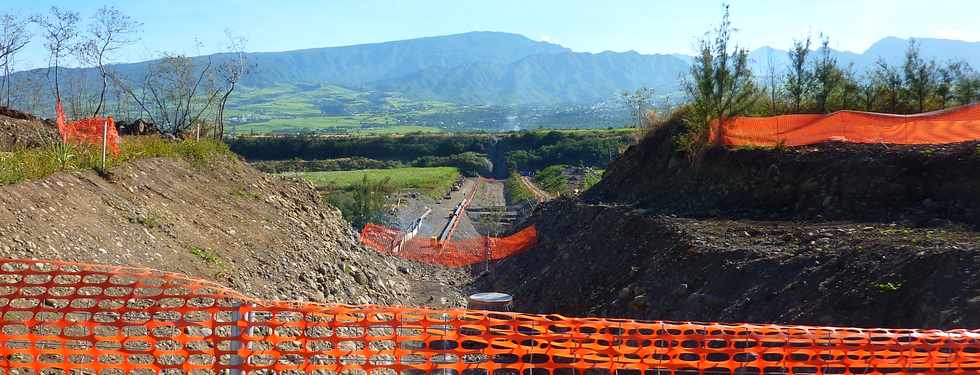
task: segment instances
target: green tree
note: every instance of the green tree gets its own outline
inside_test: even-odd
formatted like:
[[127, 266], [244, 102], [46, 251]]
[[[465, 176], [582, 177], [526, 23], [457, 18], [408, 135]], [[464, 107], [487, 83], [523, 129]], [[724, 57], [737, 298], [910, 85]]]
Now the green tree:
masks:
[[326, 198], [327, 202], [341, 210], [345, 219], [354, 227], [360, 229], [369, 223], [384, 224], [385, 205], [387, 197], [393, 190], [390, 183], [390, 177], [372, 182], [365, 174], [361, 181], [352, 185], [344, 191], [331, 192]]
[[905, 91], [917, 112], [924, 112], [926, 104], [931, 94], [935, 91], [936, 69], [934, 61], [926, 61], [921, 57], [919, 48], [914, 39], [911, 39], [906, 53], [905, 61], [903, 66], [904, 74]]
[[896, 68], [889, 66], [883, 59], [879, 59], [876, 63], [873, 73], [874, 84], [879, 88], [881, 97], [885, 102], [885, 111], [892, 113], [897, 113], [901, 104], [900, 96], [903, 89], [903, 81], [901, 75]]
[[937, 82], [935, 92], [937, 99], [939, 99], [941, 109], [945, 109], [952, 100], [954, 96], [954, 86], [956, 82], [955, 72], [959, 69], [960, 62], [951, 62], [944, 66], [937, 68]]
[[874, 74], [870, 73], [866, 73], [858, 83], [860, 100], [863, 108], [866, 111], [874, 111], [878, 99], [881, 92], [881, 88]]
[[963, 63], [955, 67], [953, 73], [956, 82], [953, 91], [953, 96], [958, 104], [962, 105], [974, 103], [980, 95], [980, 77], [969, 64]]
[[718, 28], [705, 34], [697, 43], [698, 50], [688, 78], [685, 82], [685, 89], [690, 99], [690, 108], [685, 119], [689, 131], [687, 137], [681, 140], [682, 147], [688, 149], [693, 161], [697, 161], [706, 149], [711, 124], [718, 124], [716, 141], [720, 146], [723, 136], [723, 123], [730, 117], [742, 114], [753, 104], [755, 88], [748, 62], [748, 50], [733, 44], [731, 38], [734, 32], [730, 19], [729, 7], [726, 3], [723, 7], [722, 20]]
[[810, 51], [811, 39], [808, 34], [804, 40], [794, 40], [793, 46], [788, 53], [790, 64], [788, 72], [785, 81], [785, 90], [791, 101], [792, 108], [794, 113], [800, 113], [801, 111], [804, 98], [808, 95], [813, 85], [813, 74], [807, 67], [807, 57]]
[[829, 39], [821, 34], [822, 45], [819, 51], [819, 58], [813, 63], [814, 99], [816, 110], [822, 113], [828, 113], [828, 102], [833, 94], [836, 92], [843, 79], [843, 74], [837, 65], [837, 59], [833, 56], [832, 51], [829, 46]]
[[853, 63], [849, 65], [842, 73], [842, 80], [840, 85], [841, 89], [841, 102], [840, 100], [841, 109], [847, 110], [851, 110], [859, 108], [859, 97], [862, 92], [862, 86], [855, 74], [853, 67]]

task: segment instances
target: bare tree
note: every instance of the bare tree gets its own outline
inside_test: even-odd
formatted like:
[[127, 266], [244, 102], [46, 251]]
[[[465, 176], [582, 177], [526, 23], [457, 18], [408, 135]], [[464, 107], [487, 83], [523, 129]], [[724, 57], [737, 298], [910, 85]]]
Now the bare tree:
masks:
[[777, 70], [775, 58], [771, 49], [767, 56], [767, 81], [770, 110], [770, 114], [777, 114], [778, 112], [777, 103], [781, 92], [780, 87], [782, 84]]
[[643, 87], [632, 92], [625, 91], [621, 94], [624, 104], [630, 112], [631, 120], [633, 127], [638, 129], [643, 127], [643, 123], [650, 106], [650, 101], [653, 95], [654, 90], [644, 87]]
[[51, 6], [48, 16], [40, 15], [31, 16], [31, 20], [40, 26], [42, 30], [42, 34], [45, 40], [45, 46], [49, 53], [49, 72], [53, 67], [54, 75], [54, 89], [56, 98], [60, 101], [59, 69], [62, 58], [68, 56], [71, 51], [73, 42], [78, 36], [77, 25], [79, 21], [79, 13], [71, 11], [63, 11], [55, 6]]
[[[166, 55], [152, 66], [148, 75], [143, 84], [143, 88], [148, 94], [149, 104], [153, 109], [146, 108], [145, 104], [141, 104], [155, 123], [162, 124], [172, 135], [179, 136], [196, 124], [205, 111], [211, 107], [219, 93], [216, 89], [205, 93], [205, 100], [203, 106], [196, 100], [203, 84], [207, 85], [211, 73], [212, 61], [209, 55], [206, 64], [198, 69], [192, 58], [177, 54]], [[134, 94], [130, 96], [140, 102]]]
[[808, 34], [804, 40], [794, 40], [793, 47], [788, 53], [790, 64], [785, 83], [787, 93], [791, 100], [794, 113], [800, 113], [804, 99], [809, 93], [812, 87], [813, 75], [807, 68], [807, 57], [810, 51], [811, 39]]
[[93, 116], [97, 116], [102, 112], [109, 83], [109, 73], [106, 65], [110, 62], [114, 54], [125, 46], [136, 41], [135, 35], [141, 26], [141, 24], [122, 12], [114, 6], [102, 6], [92, 17], [88, 26], [87, 37], [79, 47], [81, 60], [96, 67], [101, 75], [102, 83], [98, 104], [93, 112]]
[[239, 81], [249, 72], [250, 68], [248, 64], [246, 49], [247, 40], [243, 37], [235, 36], [230, 30], [226, 30], [226, 34], [229, 40], [229, 45], [228, 47], [231, 57], [218, 67], [218, 72], [225, 86], [223, 94], [218, 102], [216, 113], [216, 124], [217, 130], [214, 135], [218, 140], [224, 137], [225, 124], [224, 113], [227, 102]]
[[2, 82], [0, 82], [0, 86], [6, 90], [5, 97], [5, 106], [10, 107], [10, 99], [11, 87], [10, 76], [13, 69], [14, 55], [30, 42], [30, 35], [27, 29], [27, 20], [23, 20], [9, 14], [5, 14], [0, 19], [0, 58], [2, 62], [4, 74]]

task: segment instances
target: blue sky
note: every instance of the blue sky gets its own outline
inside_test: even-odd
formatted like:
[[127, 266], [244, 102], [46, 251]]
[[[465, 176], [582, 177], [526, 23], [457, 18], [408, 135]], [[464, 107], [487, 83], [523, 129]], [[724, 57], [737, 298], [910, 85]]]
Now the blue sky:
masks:
[[[385, 41], [475, 31], [503, 31], [523, 34], [533, 39], [551, 41], [579, 51], [593, 52], [634, 50], [646, 53], [689, 53], [693, 40], [718, 22], [721, 1], [711, 0], [662, 1], [652, 0], [396, 0], [132, 0], [128, 1], [54, 0], [4, 0], [4, 11], [23, 16], [46, 11], [52, 5], [79, 11], [85, 19], [103, 4], [115, 5], [144, 24], [140, 41], [122, 53], [118, 61], [134, 61], [152, 58], [164, 51], [194, 54], [220, 51], [226, 43], [224, 33], [226, 28], [246, 37], [250, 51], [276, 51]], [[882, 36], [933, 37], [980, 41], [980, 29], [975, 16], [980, 13], [980, 1], [972, 0], [854, 0], [790, 1], [732, 0], [732, 19], [739, 32], [736, 38], [751, 49], [767, 45], [785, 49], [793, 39], [809, 32], [829, 34], [835, 48], [860, 52]], [[46, 66], [46, 56], [38, 37], [18, 61], [22, 68]], [[200, 40], [202, 48], [195, 48], [195, 39]]]

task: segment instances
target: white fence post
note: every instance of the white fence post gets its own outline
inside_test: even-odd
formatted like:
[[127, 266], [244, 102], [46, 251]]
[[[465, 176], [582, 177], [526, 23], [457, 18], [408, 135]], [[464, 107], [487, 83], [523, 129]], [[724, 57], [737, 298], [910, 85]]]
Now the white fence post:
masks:
[[102, 161], [101, 167], [104, 172], [106, 170], [107, 148], [107, 136], [108, 120], [104, 119], [102, 135], [102, 158], [101, 163]]

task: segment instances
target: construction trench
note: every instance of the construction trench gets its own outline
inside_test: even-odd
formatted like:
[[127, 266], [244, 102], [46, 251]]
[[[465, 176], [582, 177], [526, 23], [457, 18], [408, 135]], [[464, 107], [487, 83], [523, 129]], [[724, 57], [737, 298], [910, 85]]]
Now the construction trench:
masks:
[[[220, 168], [197, 172], [185, 163], [156, 159], [122, 166], [110, 181], [91, 174], [63, 174], [4, 188], [0, 232], [17, 240], [1, 249], [0, 316], [4, 318], [0, 363], [7, 373], [117, 373], [140, 374], [175, 373], [531, 374], [799, 374], [980, 373], [980, 331], [975, 328], [979, 317], [976, 179], [980, 158], [976, 142], [938, 146], [890, 146], [884, 153], [878, 145], [820, 144], [785, 151], [733, 150], [706, 154], [704, 169], [691, 174], [666, 146], [670, 133], [648, 137], [612, 165], [599, 185], [579, 198], [559, 198], [540, 207], [518, 225], [498, 235], [460, 235], [474, 225], [467, 210], [494, 211], [468, 202], [480, 194], [477, 182], [427, 215], [415, 215], [403, 229], [377, 227], [359, 236], [370, 251], [356, 245], [335, 209], [320, 205], [312, 186], [262, 177], [231, 159]], [[450, 301], [414, 300], [411, 291], [395, 290], [414, 282], [409, 276], [469, 270], [491, 260], [492, 270], [477, 273], [473, 288], [511, 293], [516, 312], [461, 309]], [[154, 267], [180, 271], [191, 257], [219, 260], [187, 268], [189, 275], [121, 265], [156, 259]], [[46, 248], [70, 248], [75, 262], [36, 259], [56, 257]], [[873, 193], [895, 192], [880, 201], [844, 176], [857, 174]], [[315, 290], [343, 297], [341, 301], [298, 294]], [[163, 224], [145, 225], [152, 212]], [[848, 206], [860, 194], [861, 211]], [[160, 253], [131, 253], [128, 249], [153, 249]], [[281, 249], [282, 256], [269, 257], [269, 248]], [[755, 323], [703, 323], [714, 320]], [[321, 246], [301, 247], [313, 239]]]

